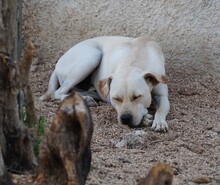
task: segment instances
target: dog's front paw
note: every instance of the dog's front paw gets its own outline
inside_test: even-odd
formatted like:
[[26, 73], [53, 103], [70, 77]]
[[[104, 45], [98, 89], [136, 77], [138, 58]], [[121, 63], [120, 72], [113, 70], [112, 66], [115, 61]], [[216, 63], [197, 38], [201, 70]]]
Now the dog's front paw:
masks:
[[141, 126], [147, 127], [148, 126], [152, 124], [153, 119], [153, 115], [149, 114], [145, 115], [147, 116], [144, 116], [142, 121], [140, 125]]
[[168, 125], [166, 121], [161, 119], [155, 118], [151, 127], [152, 130], [157, 131], [167, 132], [168, 130]]

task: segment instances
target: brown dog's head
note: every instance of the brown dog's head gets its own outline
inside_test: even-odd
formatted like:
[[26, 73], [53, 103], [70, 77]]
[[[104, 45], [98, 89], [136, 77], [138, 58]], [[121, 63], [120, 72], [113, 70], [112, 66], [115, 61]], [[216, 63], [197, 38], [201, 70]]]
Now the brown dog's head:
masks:
[[174, 171], [168, 164], [160, 163], [156, 164], [158, 165], [153, 166], [146, 177], [140, 180], [141, 181], [137, 184], [140, 185], [172, 185]]
[[82, 97], [77, 93], [73, 93], [63, 100], [60, 105], [52, 123], [49, 129], [45, 134], [44, 141], [41, 147], [39, 161], [40, 161], [39, 168], [39, 172], [37, 178], [38, 185], [42, 185], [51, 184], [56, 185], [61, 184], [78, 185], [85, 184], [86, 179], [90, 169], [91, 159], [91, 141], [93, 129], [93, 124], [89, 109], [86, 103]]

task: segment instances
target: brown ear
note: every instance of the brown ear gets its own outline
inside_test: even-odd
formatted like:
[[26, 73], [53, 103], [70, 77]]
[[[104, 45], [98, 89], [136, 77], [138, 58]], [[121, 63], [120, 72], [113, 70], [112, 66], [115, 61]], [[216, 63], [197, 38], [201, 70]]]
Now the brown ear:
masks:
[[161, 76], [154, 75], [150, 73], [145, 73], [144, 76], [144, 80], [145, 78], [146, 82], [152, 84], [154, 86], [155, 86], [160, 83], [162, 83], [167, 84], [168, 82], [168, 78], [164, 75], [159, 75]]
[[100, 91], [102, 95], [102, 96], [106, 98], [108, 96], [110, 88], [110, 84], [112, 80], [112, 77], [109, 77], [109, 78], [101, 80], [98, 82], [98, 86]]

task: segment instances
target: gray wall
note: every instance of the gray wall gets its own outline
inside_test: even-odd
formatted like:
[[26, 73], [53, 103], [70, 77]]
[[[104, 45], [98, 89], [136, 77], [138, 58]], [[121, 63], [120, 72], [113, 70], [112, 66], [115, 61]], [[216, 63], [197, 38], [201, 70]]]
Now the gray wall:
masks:
[[191, 65], [198, 69], [204, 70], [208, 69], [216, 74], [220, 73], [220, 0], [126, 0], [30, 0], [24, 0], [23, 7], [24, 26], [23, 28], [25, 36], [31, 37], [38, 49], [38, 57], [40, 62], [49, 62], [53, 63], [70, 47], [79, 41], [96, 36], [107, 35], [119, 35], [136, 37], [142, 35], [149, 35], [155, 37], [161, 44], [165, 53], [168, 65], [176, 67], [183, 67], [187, 65]]

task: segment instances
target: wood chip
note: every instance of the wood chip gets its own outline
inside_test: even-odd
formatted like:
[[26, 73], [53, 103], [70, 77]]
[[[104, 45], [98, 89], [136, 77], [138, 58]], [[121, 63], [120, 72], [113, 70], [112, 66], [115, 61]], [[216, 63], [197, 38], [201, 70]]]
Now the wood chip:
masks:
[[197, 176], [192, 179], [192, 182], [199, 184], [206, 184], [211, 182], [211, 180], [208, 176], [202, 175], [201, 176]]

